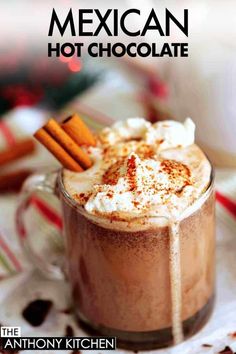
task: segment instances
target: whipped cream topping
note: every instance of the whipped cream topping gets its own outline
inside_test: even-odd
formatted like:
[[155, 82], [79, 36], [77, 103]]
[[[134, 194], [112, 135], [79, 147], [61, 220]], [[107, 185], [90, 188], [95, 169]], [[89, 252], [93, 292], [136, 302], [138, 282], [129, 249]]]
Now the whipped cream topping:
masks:
[[194, 136], [195, 126], [191, 119], [187, 118], [184, 123], [172, 121], [163, 121], [152, 124], [141, 118], [131, 118], [124, 121], [116, 122], [113, 126], [103, 129], [98, 136], [98, 144], [96, 148], [89, 147], [87, 151], [94, 163], [91, 168], [81, 173], [77, 173], [66, 170], [64, 172], [64, 184], [67, 191], [89, 214], [116, 220], [127, 220], [135, 217], [148, 216], [153, 217], [157, 216], [169, 218], [177, 218], [187, 208], [195, 202], [206, 189], [210, 181], [211, 166], [202, 151], [194, 143]]
[[133, 139], [141, 139], [148, 144], [160, 144], [158, 151], [165, 149], [179, 147], [183, 147], [188, 146], [194, 143], [195, 125], [191, 119], [187, 118], [184, 123], [173, 121], [161, 121], [154, 124], [153, 125], [149, 122], [142, 118], [131, 118], [124, 121], [119, 121], [114, 124], [111, 128], [106, 128], [101, 132], [100, 137], [102, 142], [112, 145], [122, 141]]

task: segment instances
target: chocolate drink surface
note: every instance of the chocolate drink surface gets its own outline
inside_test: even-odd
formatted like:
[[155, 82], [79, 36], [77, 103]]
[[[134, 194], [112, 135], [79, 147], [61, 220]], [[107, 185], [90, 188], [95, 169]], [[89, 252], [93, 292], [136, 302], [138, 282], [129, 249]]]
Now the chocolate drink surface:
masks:
[[160, 122], [152, 125], [139, 117], [122, 122], [118, 122], [110, 128], [106, 128], [99, 134], [97, 146], [85, 148], [93, 161], [93, 167], [79, 174], [64, 169], [62, 181], [64, 191], [61, 195], [63, 208], [68, 266], [68, 275], [71, 283], [76, 312], [79, 318], [93, 333], [116, 336], [121, 346], [137, 349], [148, 349], [177, 344], [200, 329], [206, 322], [212, 310], [214, 298], [214, 250], [215, 246], [214, 223], [214, 196], [211, 166], [204, 154], [194, 142], [194, 124], [189, 118], [183, 124], [171, 121]]

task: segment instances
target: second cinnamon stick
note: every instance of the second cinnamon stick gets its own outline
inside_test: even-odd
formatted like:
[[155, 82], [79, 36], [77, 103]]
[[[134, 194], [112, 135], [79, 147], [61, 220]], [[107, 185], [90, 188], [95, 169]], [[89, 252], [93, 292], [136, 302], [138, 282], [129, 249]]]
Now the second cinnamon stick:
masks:
[[0, 153], [0, 166], [3, 166], [30, 154], [34, 152], [36, 147], [34, 141], [31, 139], [23, 139], [10, 147], [1, 152]]
[[96, 141], [93, 135], [87, 126], [77, 114], [74, 114], [74, 115], [68, 118], [62, 122], [61, 126], [72, 139], [79, 145], [94, 146], [96, 145]]
[[54, 119], [50, 119], [45, 125], [44, 127], [49, 134], [71, 155], [75, 161], [77, 161], [82, 167], [86, 169], [90, 167], [91, 167], [92, 163], [89, 157], [74, 141], [60, 126]]
[[83, 170], [81, 166], [70, 156], [60, 144], [56, 142], [50, 134], [43, 128], [41, 128], [34, 134], [35, 138], [43, 144], [57, 159], [61, 162], [63, 166], [73, 171], [78, 172], [82, 172]]

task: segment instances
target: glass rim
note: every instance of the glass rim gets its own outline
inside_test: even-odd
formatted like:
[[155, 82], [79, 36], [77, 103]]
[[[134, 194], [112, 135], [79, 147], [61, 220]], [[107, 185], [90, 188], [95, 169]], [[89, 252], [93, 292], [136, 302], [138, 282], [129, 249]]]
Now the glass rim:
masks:
[[[57, 187], [62, 194], [65, 199], [71, 207], [75, 208], [79, 213], [88, 218], [94, 221], [94, 219], [101, 222], [109, 222], [109, 217], [100, 216], [91, 214], [86, 211], [84, 207], [77, 202], [67, 191], [64, 185], [63, 178], [64, 168], [62, 168], [58, 171], [57, 178]], [[195, 204], [197, 203], [201, 206], [205, 201], [211, 193], [214, 187], [215, 175], [215, 170], [213, 166], [208, 157], [207, 156], [207, 160], [209, 161], [211, 168], [210, 178], [209, 183], [206, 189], [194, 202], [194, 203], [187, 207], [176, 221], [180, 221], [186, 218], [194, 213], [198, 209], [194, 209]], [[125, 219], [116, 220], [112, 220], [113, 225], [116, 222], [129, 224], [133, 221], [143, 220], [160, 219], [165, 219], [169, 222], [173, 219], [166, 216], [158, 215], [143, 215], [139, 216], [136, 216]]]

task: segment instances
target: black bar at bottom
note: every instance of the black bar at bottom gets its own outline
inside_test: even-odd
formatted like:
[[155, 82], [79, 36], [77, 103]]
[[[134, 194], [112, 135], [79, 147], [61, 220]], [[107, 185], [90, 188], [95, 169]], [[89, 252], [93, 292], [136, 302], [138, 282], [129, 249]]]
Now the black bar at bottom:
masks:
[[6, 350], [116, 350], [116, 337], [15, 337], [5, 338], [1, 337], [1, 349]]

